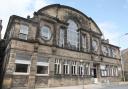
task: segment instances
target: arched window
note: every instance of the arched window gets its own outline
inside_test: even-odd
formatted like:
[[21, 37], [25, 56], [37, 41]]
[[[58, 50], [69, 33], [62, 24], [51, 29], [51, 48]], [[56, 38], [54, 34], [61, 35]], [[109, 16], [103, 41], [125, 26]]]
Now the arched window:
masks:
[[68, 47], [70, 47], [72, 49], [77, 49], [78, 47], [78, 34], [77, 30], [78, 28], [76, 23], [72, 20], [68, 20], [67, 24], [68, 22], [69, 24], [67, 31], [67, 41]]

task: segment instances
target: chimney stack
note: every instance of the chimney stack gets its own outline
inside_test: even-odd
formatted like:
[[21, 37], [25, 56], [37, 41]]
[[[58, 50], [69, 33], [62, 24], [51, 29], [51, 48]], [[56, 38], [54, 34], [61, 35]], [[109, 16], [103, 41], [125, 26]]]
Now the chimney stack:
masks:
[[0, 38], [1, 40], [1, 36], [2, 24], [2, 20], [0, 20]]

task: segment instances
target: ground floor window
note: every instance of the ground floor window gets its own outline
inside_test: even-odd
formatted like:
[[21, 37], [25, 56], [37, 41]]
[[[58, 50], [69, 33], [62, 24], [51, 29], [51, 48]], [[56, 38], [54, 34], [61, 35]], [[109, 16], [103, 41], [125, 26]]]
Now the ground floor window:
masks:
[[18, 74], [20, 73], [21, 74], [28, 74], [30, 71], [31, 57], [30, 55], [22, 53], [16, 53], [15, 66], [15, 74], [19, 73]]
[[68, 60], [64, 60], [63, 69], [63, 73], [65, 74], [69, 74], [69, 61]]
[[85, 64], [85, 70], [84, 68], [85, 75], [90, 75], [90, 64], [88, 63]]
[[79, 75], [84, 75], [84, 64], [82, 63], [80, 63], [79, 68]]
[[77, 75], [77, 62], [76, 61], [72, 61], [71, 71], [72, 75]]
[[117, 76], [118, 76], [118, 68], [113, 66], [107, 65], [101, 65], [100, 68], [101, 72], [101, 76], [105, 77], [109, 77], [114, 76], [112, 77]]
[[54, 68], [55, 75], [56, 74], [61, 74], [61, 60], [59, 59], [55, 59]]
[[41, 76], [45, 75], [48, 75], [49, 73], [49, 62], [48, 58], [42, 56], [38, 56], [37, 61], [37, 75], [43, 75]]
[[28, 64], [16, 64], [15, 72], [19, 72], [26, 73], [28, 72]]

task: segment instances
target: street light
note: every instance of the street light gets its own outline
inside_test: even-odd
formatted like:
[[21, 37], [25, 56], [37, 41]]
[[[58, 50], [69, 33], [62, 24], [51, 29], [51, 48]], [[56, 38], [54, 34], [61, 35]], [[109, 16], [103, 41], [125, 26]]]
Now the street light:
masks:
[[80, 62], [82, 65], [82, 76], [83, 82], [82, 80], [83, 89], [84, 89], [84, 68], [83, 64], [84, 62], [81, 58]]

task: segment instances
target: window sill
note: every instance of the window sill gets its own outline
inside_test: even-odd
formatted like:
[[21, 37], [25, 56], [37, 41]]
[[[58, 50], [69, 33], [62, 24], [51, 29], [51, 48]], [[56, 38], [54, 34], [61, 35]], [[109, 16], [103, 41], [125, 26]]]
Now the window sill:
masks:
[[36, 76], [49, 76], [49, 74], [36, 74]]
[[15, 73], [12, 74], [14, 75], [29, 75], [29, 73], [19, 73], [15, 72]]

